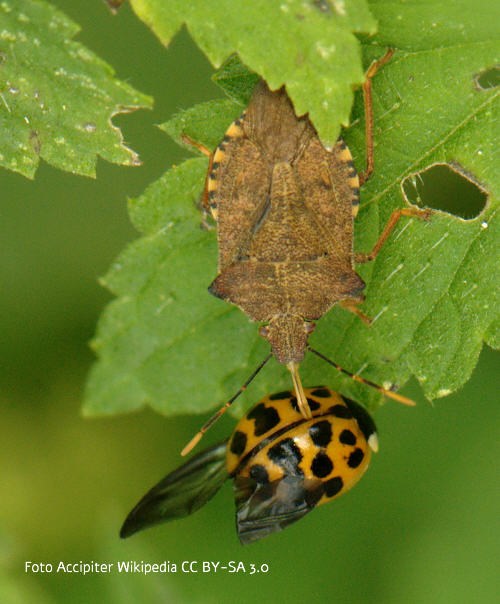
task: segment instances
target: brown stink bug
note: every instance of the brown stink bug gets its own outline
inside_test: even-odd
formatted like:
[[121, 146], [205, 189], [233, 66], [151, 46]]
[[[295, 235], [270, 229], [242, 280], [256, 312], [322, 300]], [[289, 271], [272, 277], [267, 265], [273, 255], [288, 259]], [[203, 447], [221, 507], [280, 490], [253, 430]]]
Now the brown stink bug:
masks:
[[[300, 410], [305, 417], [312, 417], [299, 377], [298, 367], [307, 349], [326, 359], [308, 346], [308, 337], [315, 327], [315, 322], [337, 302], [369, 323], [369, 319], [356, 306], [364, 300], [364, 283], [354, 270], [354, 264], [368, 262], [374, 258], [402, 215], [429, 218], [429, 211], [406, 208], [394, 211], [370, 254], [353, 254], [353, 221], [357, 214], [359, 202], [359, 186], [366, 182], [373, 170], [373, 125], [371, 95], [371, 80], [380, 66], [387, 62], [393, 54], [390, 49], [384, 57], [369, 67], [363, 89], [365, 105], [367, 159], [366, 171], [358, 175], [348, 148], [340, 138], [331, 150], [324, 147], [307, 115], [297, 117], [284, 87], [272, 92], [263, 80], [256, 85], [247, 108], [231, 126], [213, 154], [200, 145], [193, 143], [210, 157], [202, 204], [217, 222], [219, 254], [219, 274], [208, 289], [212, 294], [239, 307], [254, 321], [265, 322], [259, 333], [270, 342], [273, 356], [290, 369]], [[202, 429], [184, 451], [190, 450], [208, 427], [231, 403], [233, 398]], [[378, 387], [388, 396], [407, 403], [412, 401]]]

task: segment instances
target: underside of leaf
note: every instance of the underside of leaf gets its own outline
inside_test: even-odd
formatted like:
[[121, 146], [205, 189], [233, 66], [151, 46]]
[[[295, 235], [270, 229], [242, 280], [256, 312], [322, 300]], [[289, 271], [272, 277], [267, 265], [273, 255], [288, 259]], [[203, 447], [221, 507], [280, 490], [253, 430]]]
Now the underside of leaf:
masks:
[[344, 0], [340, 2], [318, 2], [314, 0], [285, 0], [281, 2], [258, 0], [239, 2], [232, 0], [220, 0], [214, 4], [202, 0], [132, 0], [131, 4], [137, 14], [153, 31], [164, 44], [168, 44], [184, 23], [191, 36], [215, 67], [219, 67], [235, 52], [247, 66], [265, 79], [274, 91], [285, 83], [298, 115], [309, 114], [325, 144], [332, 145], [337, 138], [342, 124], [347, 126], [353, 99], [353, 88], [360, 85], [364, 78], [361, 62], [359, 43], [354, 33], [374, 34], [377, 26], [364, 0]]

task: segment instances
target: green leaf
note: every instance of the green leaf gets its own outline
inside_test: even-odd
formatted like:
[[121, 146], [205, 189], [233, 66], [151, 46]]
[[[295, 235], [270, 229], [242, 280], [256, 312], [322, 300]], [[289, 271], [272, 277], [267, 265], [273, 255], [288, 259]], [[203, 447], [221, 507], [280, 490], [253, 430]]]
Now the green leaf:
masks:
[[377, 28], [364, 0], [345, 0], [341, 2], [289, 0], [279, 2], [260, 0], [207, 2], [203, 0], [131, 0], [136, 13], [155, 33], [164, 44], [168, 44], [184, 22], [190, 34], [216, 68], [236, 52], [243, 62], [266, 80], [273, 90], [285, 84], [298, 114], [309, 113], [325, 144], [332, 144], [338, 136], [341, 124], [347, 125], [353, 98], [353, 87], [362, 83], [364, 77], [360, 60], [359, 43], [353, 33], [363, 32], [372, 35]]
[[231, 99], [246, 106], [250, 99], [253, 88], [259, 80], [259, 76], [247, 68], [241, 61], [237, 55], [232, 55], [212, 77], [213, 81], [220, 86]]
[[[239, 367], [245, 367], [245, 355], [255, 334], [255, 327], [241, 317], [241, 313], [210, 296], [206, 293], [207, 277], [216, 270], [216, 245], [213, 232], [202, 228], [202, 217], [197, 204], [207, 165], [205, 160], [193, 159], [172, 170], [150, 187], [142, 197], [131, 202], [130, 210], [134, 222], [146, 235], [127, 248], [113, 265], [103, 283], [120, 298], [111, 304], [101, 319], [98, 336], [92, 344], [102, 361], [96, 366], [89, 381], [87, 412], [114, 412], [124, 409], [133, 409], [145, 402], [169, 412], [197, 411], [201, 392], [208, 393], [205, 408], [209, 408], [224, 392], [219, 385], [220, 373], [200, 371], [207, 357], [215, 355], [223, 362], [234, 363], [234, 355], [239, 356]], [[194, 374], [199, 377], [196, 396], [185, 396], [185, 388], [192, 383]], [[227, 333], [234, 333], [237, 340], [231, 347], [227, 347]], [[176, 378], [170, 381], [168, 367]]]
[[[500, 232], [498, 155], [499, 89], [478, 90], [474, 84], [475, 75], [500, 61], [500, 48], [489, 31], [494, 9], [484, 23], [465, 1], [440, 9], [434, 38], [425, 34], [432, 23], [429, 5], [417, 0], [403, 4], [372, 3], [381, 26], [379, 35], [364, 46], [365, 64], [402, 40], [405, 46], [372, 80], [375, 122], [375, 173], [361, 191], [361, 209], [356, 221], [355, 250], [369, 252], [392, 211], [405, 205], [401, 185], [402, 180], [436, 163], [458, 163], [484, 185], [489, 194], [488, 205], [478, 218], [468, 221], [444, 212], [435, 212], [430, 222], [403, 217], [374, 262], [356, 268], [368, 284], [363, 311], [375, 320], [371, 327], [337, 306], [319, 321], [310, 344], [347, 369], [384, 386], [402, 385], [414, 374], [430, 400], [463, 386], [474, 368], [483, 341], [500, 346]], [[118, 298], [105, 312], [94, 344], [100, 358], [90, 379], [86, 407], [89, 413], [108, 413], [149, 404], [160, 412], [206, 411], [225, 401], [244, 381], [269, 350], [243, 312], [205, 293], [216, 272], [216, 232], [201, 229], [202, 216], [196, 206], [203, 187], [207, 161], [200, 159], [191, 160], [168, 173], [131, 206], [132, 219], [144, 235], [122, 254], [105, 281]], [[377, 392], [347, 378], [309, 354], [300, 368], [305, 385], [326, 384], [373, 408], [383, 401]], [[204, 108], [193, 108], [182, 127], [197, 141], [209, 146], [225, 132], [222, 105], [213, 105], [218, 133], [200, 117]], [[290, 379], [283, 367], [273, 360], [247, 390], [253, 403], [263, 394], [290, 387]], [[362, 98], [356, 99], [353, 127], [343, 134], [354, 155], [358, 168], [362, 170], [365, 144]], [[179, 128], [167, 127], [178, 137]]]
[[174, 140], [183, 146], [191, 150], [194, 148], [183, 140], [182, 135], [185, 135], [191, 139], [197, 141], [197, 137], [202, 131], [204, 144], [210, 149], [214, 149], [220, 141], [221, 135], [231, 123], [242, 111], [244, 107], [240, 104], [229, 100], [216, 100], [206, 102], [189, 109], [181, 111], [175, 115], [167, 122], [159, 126], [163, 130], [169, 134]]
[[152, 105], [151, 98], [136, 91], [129, 85], [114, 78], [114, 73], [111, 67], [82, 45], [72, 40], [80, 28], [62, 13], [46, 3], [38, 0], [8, 0], [0, 3], [0, 165], [30, 178], [34, 177], [40, 158], [59, 169], [94, 177], [97, 155], [117, 164], [134, 165], [140, 163], [137, 155], [124, 144], [120, 131], [111, 122], [114, 115]]

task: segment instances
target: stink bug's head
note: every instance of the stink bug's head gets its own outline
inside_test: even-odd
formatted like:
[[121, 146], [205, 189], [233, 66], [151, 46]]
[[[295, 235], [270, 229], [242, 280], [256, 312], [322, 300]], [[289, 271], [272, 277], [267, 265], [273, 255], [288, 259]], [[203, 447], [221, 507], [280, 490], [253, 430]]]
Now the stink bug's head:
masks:
[[260, 328], [259, 332], [261, 336], [268, 340], [271, 346], [273, 354], [280, 363], [287, 365], [291, 363], [300, 363], [304, 357], [309, 335], [315, 330], [315, 324], [296, 315], [283, 314], [272, 318], [266, 326]]
[[236, 526], [241, 543], [245, 545], [279, 531], [296, 521], [316, 507], [341, 495], [355, 485], [369, 465], [370, 449], [376, 451], [378, 446], [375, 424], [364, 408], [325, 387], [315, 387], [304, 390], [312, 417], [304, 418], [300, 411], [297, 399], [290, 390], [265, 397], [242, 418], [228, 440], [199, 453], [168, 475], [147, 493], [129, 514], [120, 533], [121, 537], [127, 537], [142, 529], [190, 514], [204, 505], [217, 491], [227, 478], [232, 478], [236, 505]]

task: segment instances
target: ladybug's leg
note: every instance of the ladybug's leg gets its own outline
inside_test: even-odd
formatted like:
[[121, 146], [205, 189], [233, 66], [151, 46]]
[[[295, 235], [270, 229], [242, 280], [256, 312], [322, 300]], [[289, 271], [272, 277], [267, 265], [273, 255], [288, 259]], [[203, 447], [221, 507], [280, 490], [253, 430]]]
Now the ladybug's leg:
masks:
[[209, 158], [209, 163], [203, 192], [202, 201], [201, 200], [203, 211], [206, 213], [211, 213], [211, 209], [209, 203], [209, 199], [208, 184], [209, 176], [212, 171], [212, 167], [213, 163], [214, 153], [204, 145], [191, 139], [191, 138], [184, 134], [182, 134], [182, 141], [194, 147]]
[[373, 137], [373, 113], [372, 104], [371, 81], [372, 78], [380, 68], [390, 60], [393, 54], [393, 50], [389, 48], [384, 56], [380, 59], [373, 62], [367, 71], [365, 81], [363, 85], [364, 108], [365, 114], [366, 142], [366, 168], [364, 172], [359, 173], [359, 182], [361, 186], [368, 180], [372, 173], [374, 168]]
[[429, 220], [432, 213], [432, 211], [428, 209], [421, 210], [413, 208], [396, 209], [391, 215], [384, 229], [375, 245], [370, 253], [355, 253], [354, 258], [356, 263], [365, 263], [374, 259], [380, 250], [393, 229], [401, 217], [402, 216], [414, 216], [424, 220]]

